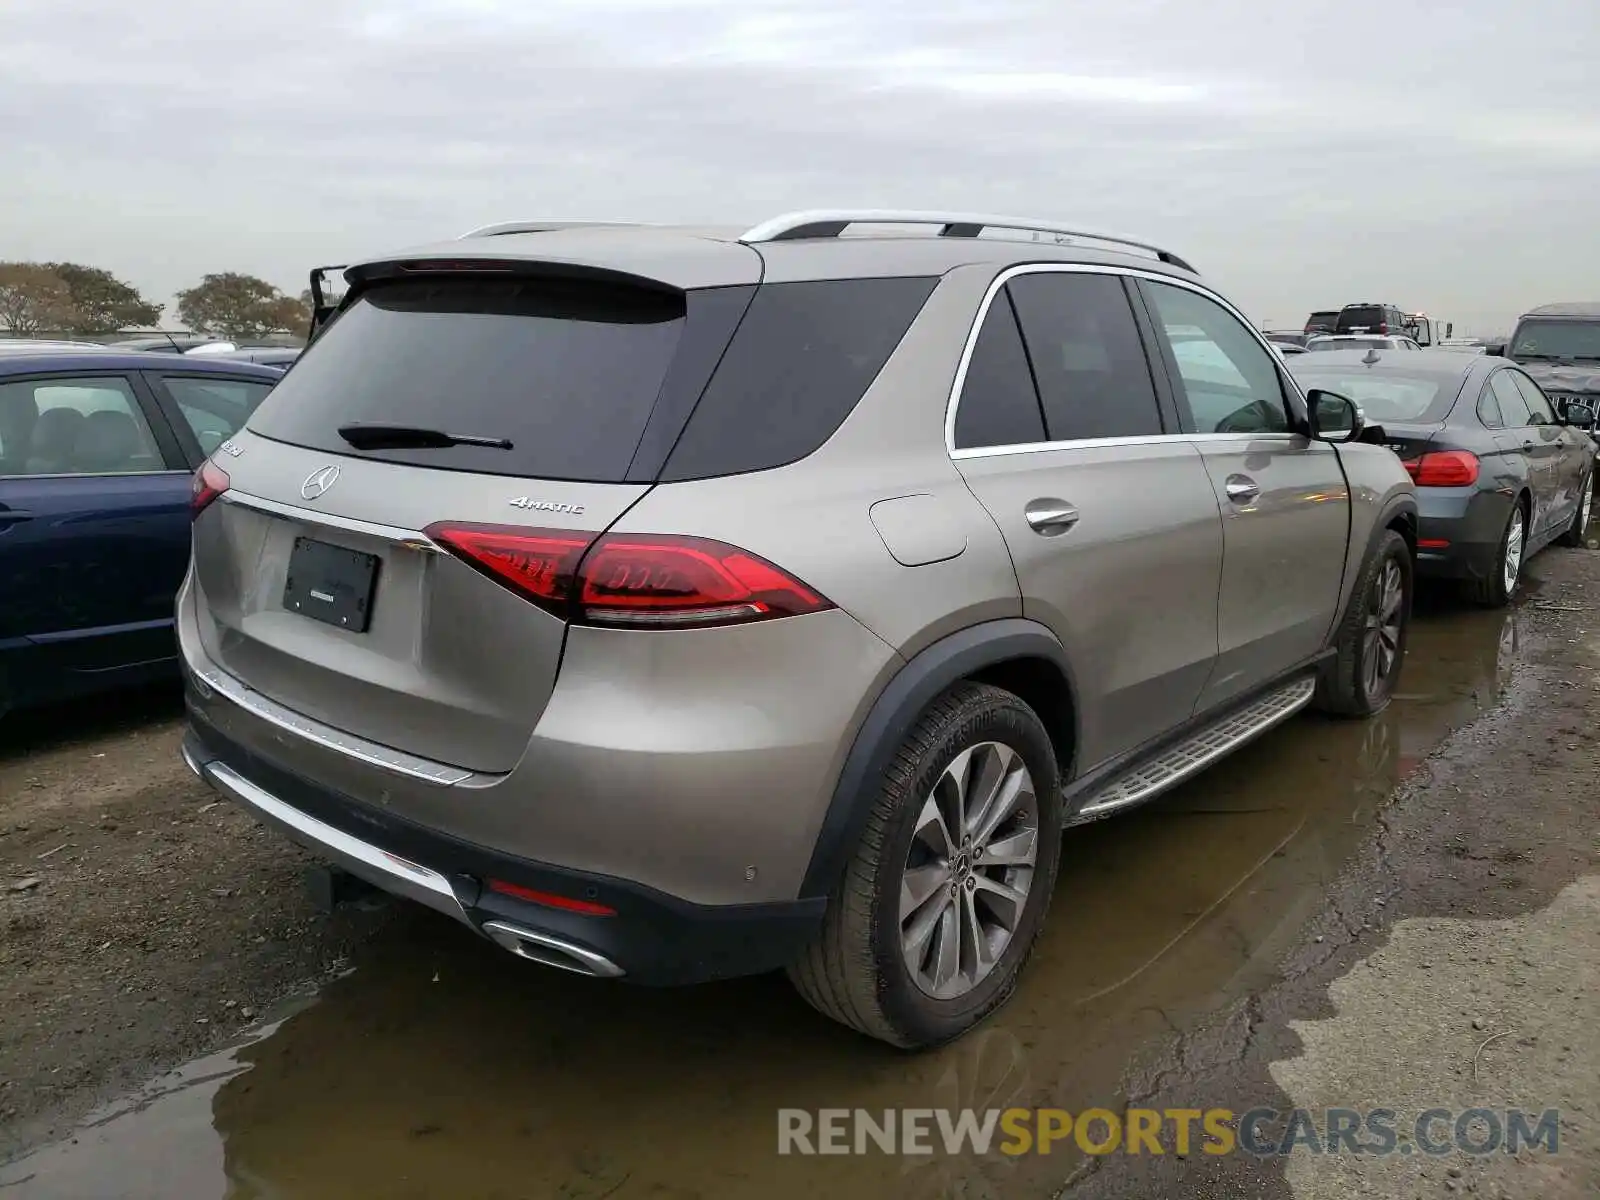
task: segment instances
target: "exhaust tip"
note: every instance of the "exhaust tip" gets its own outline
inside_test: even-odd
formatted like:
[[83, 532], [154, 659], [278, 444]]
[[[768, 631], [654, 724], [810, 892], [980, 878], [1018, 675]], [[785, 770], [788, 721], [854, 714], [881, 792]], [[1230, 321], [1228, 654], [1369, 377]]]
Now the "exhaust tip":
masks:
[[495, 920], [487, 922], [481, 927], [483, 933], [507, 951], [519, 957], [547, 966], [597, 978], [618, 978], [624, 974], [624, 970], [603, 956], [593, 951], [549, 934], [530, 930], [507, 922]]

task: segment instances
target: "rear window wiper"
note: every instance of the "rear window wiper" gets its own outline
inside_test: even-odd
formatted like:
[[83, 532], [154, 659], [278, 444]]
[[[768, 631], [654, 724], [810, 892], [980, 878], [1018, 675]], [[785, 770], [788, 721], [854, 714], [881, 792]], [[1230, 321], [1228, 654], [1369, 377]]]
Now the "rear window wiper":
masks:
[[337, 432], [342, 439], [358, 450], [411, 449], [444, 448], [461, 445], [509, 450], [513, 449], [513, 443], [507, 439], [450, 433], [445, 431], [420, 427], [377, 424], [348, 424], [338, 427]]

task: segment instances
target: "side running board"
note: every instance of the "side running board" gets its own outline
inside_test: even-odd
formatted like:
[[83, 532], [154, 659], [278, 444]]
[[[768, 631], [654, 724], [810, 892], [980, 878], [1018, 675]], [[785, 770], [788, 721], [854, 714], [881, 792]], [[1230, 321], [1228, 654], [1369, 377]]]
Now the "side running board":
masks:
[[1201, 771], [1240, 746], [1281, 723], [1309, 703], [1315, 693], [1316, 678], [1309, 675], [1287, 683], [1159, 751], [1154, 757], [1143, 759], [1093, 793], [1079, 811], [1069, 820], [1069, 824], [1087, 823], [1144, 802]]

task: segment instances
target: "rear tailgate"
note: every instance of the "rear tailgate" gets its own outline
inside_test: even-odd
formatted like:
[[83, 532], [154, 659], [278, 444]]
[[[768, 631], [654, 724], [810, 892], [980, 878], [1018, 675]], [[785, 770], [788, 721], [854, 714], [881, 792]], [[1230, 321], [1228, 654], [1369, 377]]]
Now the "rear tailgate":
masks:
[[[515, 766], [554, 686], [566, 622], [441, 549], [424, 531], [439, 522], [544, 529], [584, 541], [613, 522], [651, 486], [625, 480], [660, 403], [689, 411], [673, 390], [698, 392], [695, 368], [684, 371], [685, 346], [705, 357], [693, 299], [683, 292], [616, 281], [441, 277], [375, 285], [332, 321], [213, 464], [229, 474], [228, 487], [194, 522], [196, 614], [205, 651], [223, 669], [273, 702], [359, 737], [470, 770], [497, 774]], [[347, 435], [352, 426], [378, 424], [496, 440], [505, 444], [394, 445], [358, 450]], [[711, 339], [730, 335], [739, 307], [713, 306]]]

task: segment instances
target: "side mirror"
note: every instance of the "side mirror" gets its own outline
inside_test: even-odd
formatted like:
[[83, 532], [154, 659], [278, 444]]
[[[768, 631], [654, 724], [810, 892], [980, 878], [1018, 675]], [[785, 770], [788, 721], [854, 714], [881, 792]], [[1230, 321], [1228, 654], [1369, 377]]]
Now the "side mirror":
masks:
[[1447, 323], [1445, 329], [1444, 337], [1447, 338], [1453, 337], [1453, 323]]
[[1307, 396], [1311, 438], [1332, 443], [1347, 443], [1359, 440], [1367, 427], [1363, 413], [1354, 401], [1342, 395], [1321, 389], [1312, 389]]
[[1596, 412], [1589, 404], [1577, 401], [1570, 401], [1565, 407], [1563, 417], [1565, 424], [1584, 430], [1592, 430], [1596, 423]]
[[1484, 346], [1484, 353], [1491, 356], [1503, 356], [1507, 348], [1506, 343], [1486, 343]]

